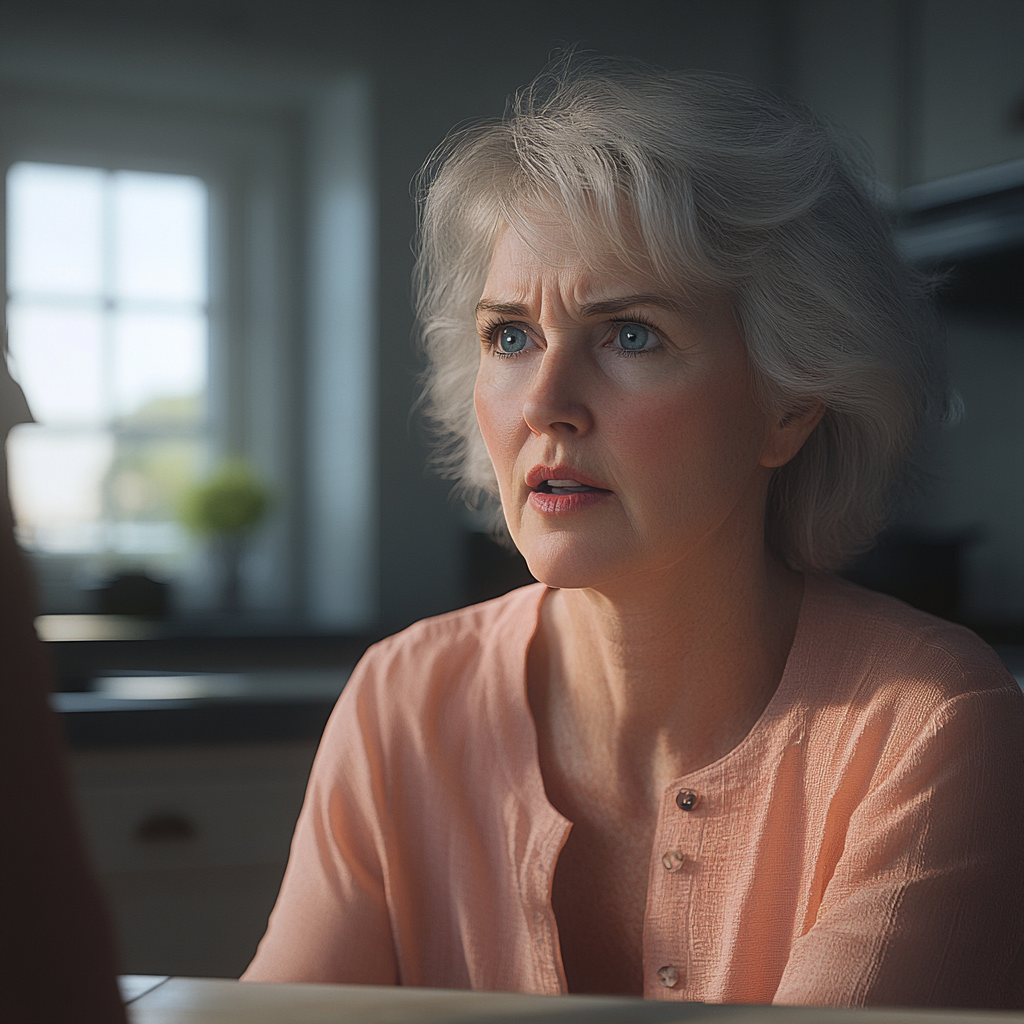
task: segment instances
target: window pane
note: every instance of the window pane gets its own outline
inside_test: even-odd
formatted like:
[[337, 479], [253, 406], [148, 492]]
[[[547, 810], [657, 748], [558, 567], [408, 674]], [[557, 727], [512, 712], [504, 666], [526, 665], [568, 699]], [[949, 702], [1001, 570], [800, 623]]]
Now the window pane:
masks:
[[54, 308], [43, 305], [11, 302], [8, 314], [10, 352], [12, 357], [12, 369], [24, 390], [34, 417], [41, 423], [98, 426], [106, 417], [102, 371], [102, 322], [100, 310]]
[[176, 519], [183, 492], [199, 475], [205, 450], [204, 444], [197, 438], [162, 439], [117, 436], [109, 481], [109, 507], [111, 519], [108, 543], [111, 549], [123, 554], [147, 553], [171, 555], [182, 552], [187, 544], [186, 532]]
[[199, 475], [205, 447], [198, 438], [144, 438], [120, 436], [116, 438], [110, 476], [110, 509], [113, 519], [156, 522], [175, 520], [183, 491]]
[[113, 177], [115, 294], [118, 298], [203, 303], [206, 298], [206, 188], [199, 179], [185, 176], [129, 172], [118, 172]]
[[120, 554], [135, 555], [173, 555], [181, 553], [186, 544], [185, 531], [181, 525], [173, 521], [148, 522], [144, 521], [124, 521], [110, 524], [107, 536], [107, 545], [109, 549]]
[[197, 422], [203, 417], [202, 403], [206, 380], [206, 318], [201, 313], [179, 315], [123, 313], [114, 316], [114, 390], [116, 411], [119, 416], [142, 422], [171, 421]]
[[102, 232], [104, 171], [97, 169], [26, 163], [12, 165], [7, 175], [8, 223], [8, 287], [14, 293], [24, 290], [50, 294], [97, 295], [102, 288], [103, 268]]
[[113, 440], [109, 434], [99, 432], [66, 434], [35, 425], [24, 425], [12, 430], [8, 444], [9, 468], [14, 509], [22, 542], [29, 546], [56, 552], [88, 552], [101, 550], [103, 540], [101, 522], [103, 483], [112, 462]]
[[73, 554], [118, 553], [155, 557], [168, 566], [186, 552], [187, 537], [175, 518], [182, 491], [197, 475], [206, 454], [207, 319], [205, 309], [207, 269], [207, 192], [203, 181], [189, 176], [22, 163], [8, 172], [8, 312], [12, 366], [39, 424], [17, 429], [9, 442], [11, 485], [21, 540], [38, 551]]

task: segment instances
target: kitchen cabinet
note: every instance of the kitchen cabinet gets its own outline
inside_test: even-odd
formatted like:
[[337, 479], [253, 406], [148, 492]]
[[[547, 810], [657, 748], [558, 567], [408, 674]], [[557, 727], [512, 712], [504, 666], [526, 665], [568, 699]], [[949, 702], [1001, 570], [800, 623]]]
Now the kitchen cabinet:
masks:
[[314, 738], [300, 741], [76, 750], [71, 753], [71, 767], [81, 821], [94, 865], [109, 902], [121, 950], [121, 968], [125, 973], [237, 977], [252, 957], [277, 894], [316, 745]]

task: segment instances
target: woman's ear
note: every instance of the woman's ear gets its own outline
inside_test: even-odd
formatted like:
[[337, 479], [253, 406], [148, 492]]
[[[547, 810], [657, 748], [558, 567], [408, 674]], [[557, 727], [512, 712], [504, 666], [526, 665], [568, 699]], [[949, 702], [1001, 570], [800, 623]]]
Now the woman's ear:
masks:
[[825, 404], [821, 402], [813, 402], [791, 410], [769, 430], [762, 449], [760, 465], [766, 468], [776, 468], [784, 465], [794, 458], [824, 415], [826, 410]]

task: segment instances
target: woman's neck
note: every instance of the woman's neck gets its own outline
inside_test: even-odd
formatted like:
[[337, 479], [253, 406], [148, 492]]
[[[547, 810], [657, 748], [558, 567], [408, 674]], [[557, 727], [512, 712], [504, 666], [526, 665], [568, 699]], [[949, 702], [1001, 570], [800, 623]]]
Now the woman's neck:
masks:
[[620, 580], [599, 589], [550, 591], [542, 605], [540, 622], [529, 660], [529, 694], [541, 741], [566, 781], [599, 780], [606, 798], [614, 791], [623, 802], [656, 802], [667, 782], [723, 757], [747, 735], [778, 687], [795, 631], [803, 590], [803, 578], [762, 551], [721, 561], [712, 570], [664, 573]]

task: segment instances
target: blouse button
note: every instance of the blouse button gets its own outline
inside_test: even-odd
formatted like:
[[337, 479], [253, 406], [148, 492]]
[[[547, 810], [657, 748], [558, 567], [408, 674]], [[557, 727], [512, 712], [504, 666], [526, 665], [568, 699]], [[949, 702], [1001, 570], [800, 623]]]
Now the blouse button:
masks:
[[683, 866], [686, 858], [681, 850], [675, 849], [665, 853], [662, 858], [662, 863], [665, 870], [670, 873], [678, 872]]
[[657, 974], [659, 980], [662, 985], [667, 988], [674, 988], [678, 984], [680, 977], [680, 972], [679, 968], [673, 965], [667, 965], [658, 969]]
[[676, 803], [680, 810], [687, 812], [694, 810], [698, 804], [700, 799], [699, 795], [695, 792], [691, 790], [681, 790], [676, 797]]

